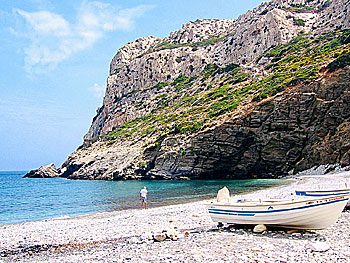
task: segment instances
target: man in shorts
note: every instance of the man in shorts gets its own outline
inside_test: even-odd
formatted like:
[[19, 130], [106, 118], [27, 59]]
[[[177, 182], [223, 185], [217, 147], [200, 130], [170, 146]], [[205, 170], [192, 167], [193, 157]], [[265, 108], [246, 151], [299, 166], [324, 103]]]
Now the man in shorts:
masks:
[[143, 204], [145, 205], [145, 209], [147, 209], [147, 194], [148, 192], [145, 186], [142, 190], [141, 188], [140, 195], [141, 205], [141, 209], [143, 208]]

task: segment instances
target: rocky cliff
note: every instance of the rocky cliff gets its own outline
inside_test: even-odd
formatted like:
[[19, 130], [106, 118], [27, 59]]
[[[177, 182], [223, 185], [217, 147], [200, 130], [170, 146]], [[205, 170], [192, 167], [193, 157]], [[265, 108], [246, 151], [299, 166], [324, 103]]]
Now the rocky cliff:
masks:
[[304, 0], [296, 1], [277, 0], [264, 3], [235, 20], [208, 19], [189, 22], [166, 38], [148, 37], [141, 38], [120, 48], [111, 63], [103, 105], [99, 108], [90, 128], [84, 139], [84, 144], [71, 154], [61, 168], [61, 176], [76, 179], [105, 179], [109, 180], [128, 179], [225, 178], [275, 177], [321, 164], [336, 163], [350, 166], [349, 121], [349, 73], [350, 25], [348, 0]]

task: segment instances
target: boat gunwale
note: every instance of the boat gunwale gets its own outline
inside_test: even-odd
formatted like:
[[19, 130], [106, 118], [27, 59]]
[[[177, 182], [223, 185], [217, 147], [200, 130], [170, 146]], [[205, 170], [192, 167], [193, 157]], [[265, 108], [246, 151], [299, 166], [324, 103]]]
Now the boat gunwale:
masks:
[[[299, 206], [288, 208], [283, 209], [279, 208], [280, 209], [274, 208], [266, 210], [251, 210], [253, 211], [245, 210], [231, 210], [228, 208], [224, 209], [222, 208], [208, 207], [209, 213], [219, 214], [223, 214], [232, 215], [232, 213], [239, 213], [234, 215], [246, 216], [249, 215], [249, 216], [257, 214], [276, 213], [291, 211], [296, 210], [307, 209], [321, 206], [333, 204], [335, 203], [347, 201], [349, 199], [336, 199], [338, 200], [334, 200], [327, 202], [321, 203], [311, 204], [304, 206]], [[245, 208], [249, 208], [248, 206]]]

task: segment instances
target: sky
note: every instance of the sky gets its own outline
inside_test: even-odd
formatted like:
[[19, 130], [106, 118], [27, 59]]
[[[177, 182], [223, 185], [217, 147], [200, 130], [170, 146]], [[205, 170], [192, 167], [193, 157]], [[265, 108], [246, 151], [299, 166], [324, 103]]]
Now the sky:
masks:
[[84, 134], [88, 131], [97, 108], [102, 104], [110, 62], [118, 49], [127, 43], [135, 40], [140, 37], [148, 36], [167, 37], [170, 32], [178, 30], [184, 23], [198, 19], [211, 18], [233, 19], [264, 2], [259, 0], [133, 0], [126, 1], [112, 0], [90, 1], [86, 0], [0, 0], [0, 171], [29, 170], [52, 163], [59, 167], [74, 150], [82, 143]]

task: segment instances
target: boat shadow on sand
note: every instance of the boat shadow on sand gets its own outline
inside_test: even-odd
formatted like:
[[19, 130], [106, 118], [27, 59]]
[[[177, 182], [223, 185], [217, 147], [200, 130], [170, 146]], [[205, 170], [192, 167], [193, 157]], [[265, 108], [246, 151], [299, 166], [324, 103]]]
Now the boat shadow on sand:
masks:
[[301, 230], [289, 229], [273, 227], [269, 227], [268, 230], [261, 233], [253, 233], [253, 226], [249, 225], [228, 225], [230, 226], [222, 227], [212, 228], [206, 231], [209, 232], [215, 232], [220, 233], [224, 232], [231, 233], [235, 235], [252, 235], [262, 237], [266, 237], [276, 239], [302, 240], [317, 241], [326, 241], [326, 238], [321, 234], [313, 230]]

